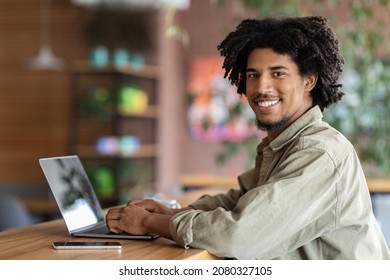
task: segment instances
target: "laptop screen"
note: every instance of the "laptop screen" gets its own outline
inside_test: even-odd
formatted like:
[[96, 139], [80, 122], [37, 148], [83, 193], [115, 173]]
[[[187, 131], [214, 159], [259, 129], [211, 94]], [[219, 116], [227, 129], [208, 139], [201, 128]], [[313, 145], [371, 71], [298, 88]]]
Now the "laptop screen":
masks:
[[77, 229], [90, 226], [104, 220], [104, 215], [95, 193], [84, 169], [78, 157], [76, 156], [67, 156], [63, 157], [40, 159], [40, 163], [56, 200], [69, 231], [71, 232]]

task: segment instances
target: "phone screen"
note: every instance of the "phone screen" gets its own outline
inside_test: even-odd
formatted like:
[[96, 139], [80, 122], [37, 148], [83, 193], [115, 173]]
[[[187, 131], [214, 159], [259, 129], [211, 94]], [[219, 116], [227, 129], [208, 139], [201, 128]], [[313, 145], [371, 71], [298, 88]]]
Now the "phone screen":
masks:
[[87, 242], [71, 241], [69, 242], [53, 242], [52, 246], [56, 249], [119, 249], [122, 247], [120, 242]]

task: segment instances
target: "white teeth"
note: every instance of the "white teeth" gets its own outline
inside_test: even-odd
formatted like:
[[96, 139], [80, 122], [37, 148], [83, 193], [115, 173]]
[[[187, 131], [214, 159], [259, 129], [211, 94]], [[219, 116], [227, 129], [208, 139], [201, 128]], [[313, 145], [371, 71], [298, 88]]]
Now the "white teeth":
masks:
[[260, 107], [269, 107], [275, 105], [280, 101], [278, 100], [274, 100], [272, 101], [265, 101], [259, 102], [256, 104]]

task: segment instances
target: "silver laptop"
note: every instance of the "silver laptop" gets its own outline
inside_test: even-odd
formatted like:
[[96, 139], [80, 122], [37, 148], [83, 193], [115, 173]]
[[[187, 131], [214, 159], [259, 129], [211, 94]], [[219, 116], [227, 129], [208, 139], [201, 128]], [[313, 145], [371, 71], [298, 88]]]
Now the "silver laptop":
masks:
[[105, 215], [103, 211], [88, 177], [78, 156], [73, 155], [69, 156], [46, 158], [39, 159], [40, 164], [57, 203], [70, 235], [74, 236], [87, 237], [125, 239], [154, 239], [158, 237], [156, 234], [138, 235], [133, 235], [124, 233], [118, 234], [110, 232], [106, 224]]

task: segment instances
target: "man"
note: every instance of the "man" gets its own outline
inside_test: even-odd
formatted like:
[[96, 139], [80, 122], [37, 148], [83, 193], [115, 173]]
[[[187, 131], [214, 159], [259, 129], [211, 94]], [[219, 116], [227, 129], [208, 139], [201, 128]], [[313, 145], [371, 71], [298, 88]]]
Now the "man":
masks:
[[108, 226], [114, 232], [124, 231], [137, 234], [152, 232], [173, 240], [183, 247], [202, 248], [217, 256], [240, 259], [390, 259], [390, 255], [386, 243], [373, 215], [370, 197], [364, 174], [354, 149], [348, 140], [322, 120], [322, 110], [340, 100], [343, 94], [338, 83], [344, 62], [338, 48], [338, 42], [324, 17], [304, 17], [300, 18], [274, 18], [259, 20], [245, 20], [217, 47], [224, 58], [225, 75], [237, 88], [237, 93], [245, 95], [256, 116], [258, 128], [268, 133], [257, 148], [256, 166], [238, 177], [240, 189], [234, 189], [225, 194], [202, 197], [188, 207], [177, 210], [169, 209], [151, 200], [141, 200], [129, 201], [128, 206], [109, 210], [107, 216]]

